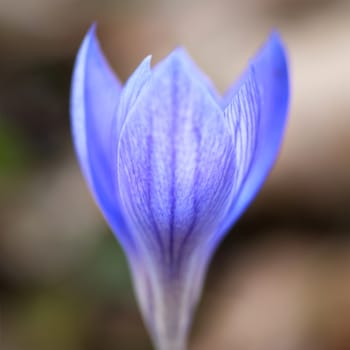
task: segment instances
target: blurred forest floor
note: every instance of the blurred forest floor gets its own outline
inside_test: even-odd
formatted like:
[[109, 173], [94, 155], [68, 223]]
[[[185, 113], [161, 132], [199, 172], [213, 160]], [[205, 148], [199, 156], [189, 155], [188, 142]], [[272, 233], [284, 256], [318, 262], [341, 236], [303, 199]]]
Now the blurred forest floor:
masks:
[[292, 0], [235, 0], [159, 1], [27, 0], [0, 0], [0, 187], [0, 254], [1, 350], [79, 350], [152, 349], [133, 296], [128, 269], [121, 249], [104, 222], [86, 187], [73, 154], [69, 124], [69, 95], [71, 72], [75, 54], [90, 23], [98, 19], [98, 30], [102, 45], [123, 82], [146, 55], [152, 52], [154, 63], [179, 44], [186, 47], [196, 62], [212, 79], [220, 91], [224, 91], [240, 73], [249, 59], [275, 27], [280, 31], [289, 51], [292, 91], [289, 122], [284, 144], [277, 164], [257, 199], [223, 242], [210, 269], [203, 298], [195, 321], [191, 344], [192, 350], [350, 350], [350, 137], [350, 1]]

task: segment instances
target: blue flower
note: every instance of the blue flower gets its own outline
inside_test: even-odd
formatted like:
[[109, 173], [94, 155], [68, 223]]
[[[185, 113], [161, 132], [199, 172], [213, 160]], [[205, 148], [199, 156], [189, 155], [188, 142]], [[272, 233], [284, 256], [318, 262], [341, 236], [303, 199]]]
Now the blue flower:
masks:
[[215, 249], [227, 231], [242, 213], [258, 191], [274, 162], [280, 146], [285, 125], [289, 95], [288, 75], [285, 51], [278, 35], [274, 32], [236, 84], [232, 86], [224, 97], [219, 96], [210, 82], [195, 65], [183, 49], [177, 49], [151, 69], [149, 56], [144, 59], [123, 87], [103, 56], [93, 26], [86, 36], [78, 53], [73, 76], [71, 102], [71, 116], [74, 142], [80, 165], [91, 190], [108, 223], [125, 250], [132, 273], [135, 289], [144, 319], [157, 350], [184, 350], [193, 310], [199, 298], [207, 266]]

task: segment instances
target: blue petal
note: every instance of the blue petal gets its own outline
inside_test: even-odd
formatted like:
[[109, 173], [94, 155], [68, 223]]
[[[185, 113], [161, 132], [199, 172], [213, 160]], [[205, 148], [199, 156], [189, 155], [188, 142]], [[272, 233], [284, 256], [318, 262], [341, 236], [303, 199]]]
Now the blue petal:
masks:
[[103, 55], [96, 37], [96, 27], [92, 26], [85, 38], [78, 53], [73, 74], [71, 97], [71, 119], [74, 143], [81, 167], [91, 189], [102, 211], [114, 232], [123, 230], [124, 236], [119, 238], [124, 245], [129, 247], [133, 244], [125, 233], [126, 229], [117, 204], [115, 184], [115, 157], [113, 160], [113, 141], [116, 142], [116, 137], [113, 125], [120, 96], [121, 84], [115, 76]]
[[237, 164], [234, 175], [234, 182], [233, 191], [236, 196], [249, 172], [257, 146], [258, 136], [258, 132], [260, 124], [261, 110], [261, 101], [259, 91], [256, 80], [255, 72], [252, 67], [246, 77], [246, 79], [241, 81], [234, 94], [230, 103], [226, 108], [224, 112], [225, 119], [231, 132], [233, 137]]
[[120, 189], [127, 216], [132, 218], [132, 223], [144, 237], [148, 241], [165, 253], [170, 261], [178, 254], [186, 237], [199, 235], [204, 230], [210, 232], [218, 221], [221, 213], [227, 202], [229, 189], [232, 184], [231, 176], [234, 166], [233, 148], [231, 136], [226, 127], [221, 110], [205, 89], [192, 74], [187, 58], [181, 51], [176, 51], [156, 67], [149, 85], [141, 93], [136, 103], [129, 113], [120, 138], [119, 153], [119, 173]]
[[[148, 269], [159, 269], [157, 278], [151, 277], [152, 291], [155, 303], [163, 303], [157, 296], [157, 290], [164, 288], [169, 291], [162, 281], [169, 280], [176, 284], [172, 292], [181, 295], [190, 292], [188, 288], [182, 289], [183, 284], [188, 284], [193, 275], [186, 274], [191, 254], [202, 246], [214, 232], [227, 211], [231, 198], [235, 161], [232, 137], [226, 125], [222, 111], [197, 74], [193, 72], [193, 67], [182, 50], [176, 50], [156, 67], [150, 80], [139, 96], [129, 112], [119, 139], [118, 171], [120, 195], [125, 215], [140, 244], [148, 251], [154, 266]], [[164, 318], [168, 323], [177, 318], [175, 314], [169, 318]], [[180, 299], [177, 309], [182, 309], [182, 304]], [[192, 305], [187, 305], [189, 314]], [[172, 307], [172, 312], [178, 313]]]
[[119, 135], [121, 131], [129, 111], [136, 101], [143, 88], [147, 85], [151, 76], [150, 64], [151, 60], [151, 56], [147, 56], [137, 68], [127, 81], [121, 95], [120, 102], [118, 108], [116, 123], [117, 134], [119, 140]]
[[246, 155], [242, 155], [242, 161], [238, 166], [242, 168], [244, 173], [240, 175], [241, 179], [239, 192], [231, 207], [227, 218], [221, 229], [222, 234], [236, 221], [254, 197], [264, 181], [272, 166], [277, 156], [283, 136], [286, 120], [289, 97], [289, 83], [287, 62], [285, 50], [278, 34], [274, 33], [263, 48], [251, 62], [251, 66], [237, 85], [228, 93], [233, 99], [225, 111], [226, 117], [232, 120], [236, 117], [238, 108], [243, 119], [239, 122], [241, 130], [245, 128], [249, 135], [243, 143], [245, 147], [239, 152], [246, 152]]
[[[182, 58], [182, 59], [186, 64], [189, 75], [191, 75], [193, 79], [197, 79], [199, 84], [206, 88], [207, 91], [220, 106], [222, 102], [222, 98], [219, 94], [209, 77], [204, 74], [197, 66], [192, 60], [190, 56], [189, 56], [184, 48], [178, 47], [173, 51], [172, 55], [177, 55]], [[157, 64], [154, 69], [157, 70]], [[160, 61], [160, 65], [162, 64]]]

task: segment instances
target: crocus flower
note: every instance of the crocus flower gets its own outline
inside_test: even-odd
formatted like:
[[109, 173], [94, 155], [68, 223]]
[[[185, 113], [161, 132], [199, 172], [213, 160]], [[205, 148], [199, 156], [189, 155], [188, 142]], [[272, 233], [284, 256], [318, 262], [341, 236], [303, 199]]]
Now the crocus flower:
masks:
[[104, 216], [124, 249], [131, 269], [137, 297], [145, 321], [157, 350], [184, 350], [194, 308], [199, 298], [207, 266], [215, 249], [227, 231], [242, 213], [258, 191], [274, 162], [282, 139], [286, 118], [289, 90], [285, 51], [278, 35], [274, 32], [241, 77], [223, 97], [219, 96], [210, 82], [191, 60], [183, 49], [178, 48], [154, 67], [150, 68], [151, 57], [147, 56], [123, 86], [113, 72], [102, 53], [93, 26], [85, 37], [76, 60], [72, 82], [71, 115], [74, 143], [82, 171]]

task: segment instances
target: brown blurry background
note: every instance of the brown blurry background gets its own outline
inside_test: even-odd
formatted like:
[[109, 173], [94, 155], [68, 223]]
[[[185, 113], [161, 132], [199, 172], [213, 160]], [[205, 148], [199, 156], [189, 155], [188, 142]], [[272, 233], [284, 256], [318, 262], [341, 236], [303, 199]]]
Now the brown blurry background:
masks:
[[191, 350], [350, 350], [350, 2], [343, 0], [236, 0], [152, 1], [130, 0], [0, 0], [0, 304], [0, 350], [146, 350], [151, 348], [133, 296], [129, 274], [123, 253], [95, 206], [79, 171], [72, 148], [68, 111], [70, 78], [74, 57], [82, 39], [91, 22], [97, 19], [99, 35], [103, 48], [123, 82], [146, 55], [152, 53], [156, 62], [177, 45], [185, 46], [197, 63], [212, 79], [221, 92], [227, 88], [274, 27], [280, 31], [289, 50], [292, 90], [290, 116], [285, 141], [277, 164], [259, 196], [222, 244], [211, 266], [204, 293], [194, 324], [191, 341]]

